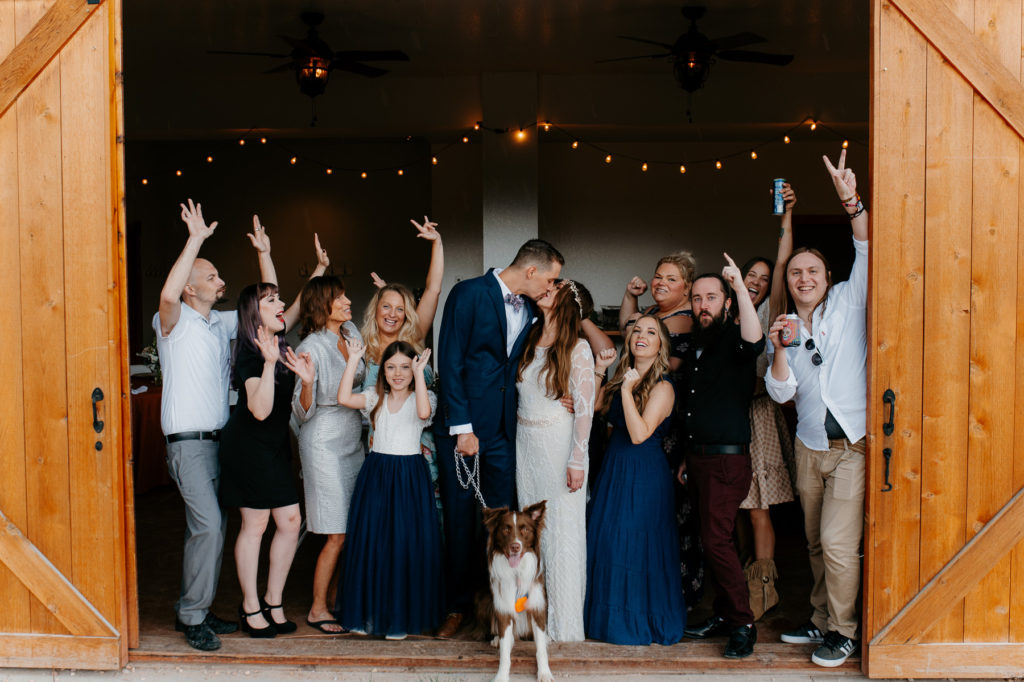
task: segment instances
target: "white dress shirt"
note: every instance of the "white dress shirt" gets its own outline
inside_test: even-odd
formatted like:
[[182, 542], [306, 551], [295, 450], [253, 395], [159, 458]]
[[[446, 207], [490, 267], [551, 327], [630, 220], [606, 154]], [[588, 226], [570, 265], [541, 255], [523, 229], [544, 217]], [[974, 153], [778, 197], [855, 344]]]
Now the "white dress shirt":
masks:
[[230, 343], [237, 335], [237, 311], [222, 312], [211, 311], [208, 319], [182, 301], [179, 320], [167, 336], [162, 335], [159, 313], [154, 314], [153, 322], [163, 381], [161, 405], [161, 426], [165, 435], [191, 431], [213, 431], [223, 427], [229, 416], [228, 398], [230, 383]]
[[[809, 332], [801, 322], [799, 329], [801, 346], [785, 348], [789, 373], [785, 381], [774, 379], [770, 365], [764, 378], [767, 391], [776, 402], [783, 403], [795, 398], [798, 419], [796, 435], [809, 449], [823, 451], [830, 449], [825, 427], [826, 410], [830, 411], [851, 442], [857, 442], [865, 436], [867, 391], [866, 361], [867, 349], [866, 312], [868, 265], [868, 242], [854, 239], [855, 257], [849, 280], [834, 285], [829, 292], [825, 305], [817, 307], [812, 315], [812, 327]], [[816, 367], [811, 360], [816, 351], [821, 355], [823, 362]], [[815, 351], [805, 348], [806, 340], [814, 338]]]

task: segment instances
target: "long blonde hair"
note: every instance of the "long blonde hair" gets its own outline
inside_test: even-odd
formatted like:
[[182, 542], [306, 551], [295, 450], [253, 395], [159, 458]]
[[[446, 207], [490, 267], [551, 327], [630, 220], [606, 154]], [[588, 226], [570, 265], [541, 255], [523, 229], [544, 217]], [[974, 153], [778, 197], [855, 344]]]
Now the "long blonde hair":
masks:
[[[669, 366], [671, 343], [670, 335], [664, 322], [654, 315], [642, 315], [630, 329], [630, 335], [634, 334], [640, 320], [649, 319], [655, 322], [659, 331], [660, 346], [659, 351], [652, 365], [633, 388], [632, 392], [637, 409], [642, 414], [652, 390], [669, 372]], [[624, 341], [623, 352], [618, 364], [614, 375], [604, 389], [602, 409], [607, 409], [611, 402], [611, 398], [620, 390], [626, 372], [635, 365], [635, 358], [632, 350], [629, 335]]]
[[417, 354], [423, 351], [423, 341], [419, 333], [419, 318], [417, 313], [415, 300], [411, 290], [403, 284], [391, 283], [377, 290], [371, 299], [365, 311], [361, 332], [366, 348], [366, 356], [368, 360], [375, 361], [380, 357], [383, 350], [380, 330], [376, 321], [377, 311], [381, 300], [386, 292], [395, 292], [402, 297], [405, 310], [405, 319], [398, 331], [398, 341], [403, 341], [413, 346]]

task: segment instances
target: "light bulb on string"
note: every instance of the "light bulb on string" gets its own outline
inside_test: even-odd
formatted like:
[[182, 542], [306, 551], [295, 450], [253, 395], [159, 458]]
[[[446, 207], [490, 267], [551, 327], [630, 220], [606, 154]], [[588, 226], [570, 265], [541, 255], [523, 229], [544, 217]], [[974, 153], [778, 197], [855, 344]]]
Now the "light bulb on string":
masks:
[[525, 139], [526, 135], [525, 131], [521, 128], [516, 132], [516, 138], [518, 141], [522, 141]]
[[141, 183], [143, 185], [148, 185], [148, 181], [149, 182], [147, 178], [142, 178]]
[[462, 141], [464, 144], [469, 142], [469, 137], [467, 136], [463, 136], [462, 139]]
[[435, 156], [433, 156], [431, 160], [432, 165], [438, 165], [438, 158]]
[[571, 143], [571, 148], [574, 149], [574, 150], [578, 148], [579, 144], [579, 142], [575, 140]]
[[785, 144], [789, 144], [791, 141], [790, 137], [787, 135], [785, 135], [783, 139], [783, 141]]
[[755, 160], [759, 157], [755, 149], [750, 152], [750, 156], [751, 160]]
[[478, 122], [474, 124], [474, 129], [475, 131], [479, 131], [481, 126], [479, 122]]
[[606, 164], [610, 164], [612, 161], [612, 157], [609, 153], [605, 158], [604, 161]]
[[843, 149], [847, 149], [849, 145], [849, 144], [848, 140], [844, 140], [842, 143], [842, 147]]
[[207, 163], [212, 163], [214, 159], [213, 160], [213, 156], [207, 156], [206, 159]]
[[362, 179], [366, 179], [368, 177], [368, 173], [366, 171], [362, 171], [360, 175], [360, 176]]
[[551, 126], [550, 122], [546, 121], [543, 124], [543, 128], [545, 132], [549, 131]]
[[648, 166], [647, 162], [643, 162], [641, 166], [641, 170], [644, 172], [646, 172], [648, 170]]
[[684, 165], [680, 165], [679, 170], [680, 174], [685, 174], [687, 171], [686, 166]]
[[331, 168], [327, 168], [326, 167], [325, 172], [327, 175], [331, 175], [333, 174], [333, 170]]
[[240, 139], [238, 141], [239, 146], [243, 146], [247, 143], [246, 142], [244, 138]]
[[261, 137], [260, 139], [260, 143], [262, 144], [266, 144], [267, 140], [267, 138], [265, 137]]
[[816, 121], [812, 121], [809, 126], [811, 131], [815, 131], [817, 127], [817, 123]]
[[290, 158], [289, 163], [292, 165], [296, 165], [297, 163], [297, 157], [294, 156]]
[[180, 178], [183, 174], [181, 170], [180, 169], [175, 171], [175, 175]]
[[404, 174], [404, 170], [402, 169], [398, 169], [397, 171], [397, 175], [399, 176], [403, 176]]
[[722, 167], [722, 163], [720, 160], [716, 160], [715, 165], [716, 169], [720, 170]]

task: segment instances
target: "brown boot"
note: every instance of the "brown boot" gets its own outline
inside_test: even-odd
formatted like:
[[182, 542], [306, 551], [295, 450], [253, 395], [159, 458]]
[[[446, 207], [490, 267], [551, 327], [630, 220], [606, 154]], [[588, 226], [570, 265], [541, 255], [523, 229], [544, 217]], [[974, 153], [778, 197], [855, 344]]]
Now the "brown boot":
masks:
[[773, 559], [760, 559], [748, 565], [745, 571], [750, 600], [750, 606], [754, 616], [754, 620], [758, 621], [769, 610], [779, 603], [779, 598], [774, 583], [778, 576], [776, 567]]

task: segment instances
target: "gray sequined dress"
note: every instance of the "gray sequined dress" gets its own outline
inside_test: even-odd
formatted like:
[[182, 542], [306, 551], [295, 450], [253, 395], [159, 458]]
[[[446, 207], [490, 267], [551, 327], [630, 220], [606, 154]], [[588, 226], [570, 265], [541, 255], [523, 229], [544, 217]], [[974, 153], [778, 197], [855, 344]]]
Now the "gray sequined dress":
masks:
[[[325, 329], [308, 335], [296, 349], [296, 353], [309, 352], [315, 365], [313, 401], [308, 411], [300, 405], [301, 382], [296, 382], [291, 408], [300, 425], [298, 440], [304, 487], [308, 531], [319, 534], [345, 533], [350, 502], [356, 479], [364, 459], [364, 450], [361, 438], [361, 416], [359, 411], [337, 405], [338, 388], [347, 363], [338, 346], [338, 335]], [[346, 322], [343, 329], [347, 338], [362, 339], [354, 323]], [[353, 384], [357, 387], [361, 385], [365, 369], [362, 359]]]

